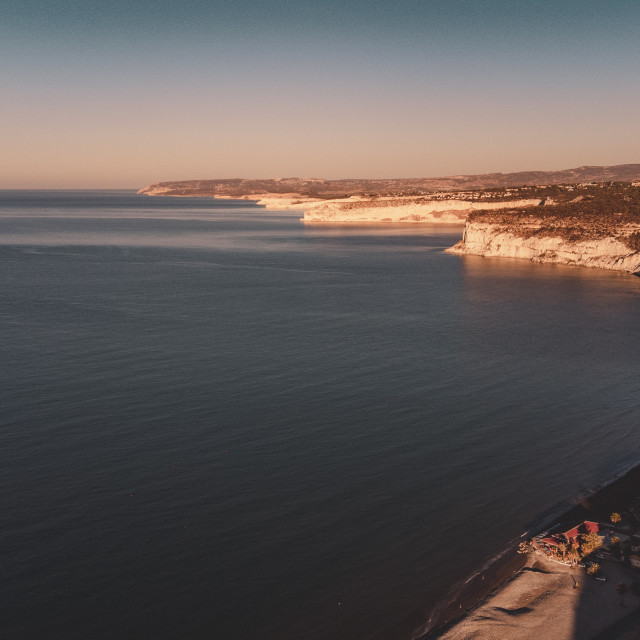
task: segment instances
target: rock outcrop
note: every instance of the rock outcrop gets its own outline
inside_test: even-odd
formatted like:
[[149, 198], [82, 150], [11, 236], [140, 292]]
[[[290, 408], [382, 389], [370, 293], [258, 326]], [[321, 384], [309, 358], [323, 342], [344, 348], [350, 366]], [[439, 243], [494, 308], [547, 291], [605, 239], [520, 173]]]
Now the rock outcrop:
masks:
[[572, 238], [555, 230], [544, 231], [545, 220], [528, 218], [513, 222], [506, 228], [500, 221], [470, 220], [466, 224], [462, 240], [446, 252], [462, 255], [476, 255], [490, 257], [500, 257], [519, 258], [541, 263], [553, 263], [624, 271], [632, 273], [640, 273], [640, 252], [630, 247], [627, 239], [633, 234], [640, 232], [640, 225], [628, 225], [611, 227], [608, 232], [602, 228], [595, 234], [589, 234], [587, 229], [577, 237]]

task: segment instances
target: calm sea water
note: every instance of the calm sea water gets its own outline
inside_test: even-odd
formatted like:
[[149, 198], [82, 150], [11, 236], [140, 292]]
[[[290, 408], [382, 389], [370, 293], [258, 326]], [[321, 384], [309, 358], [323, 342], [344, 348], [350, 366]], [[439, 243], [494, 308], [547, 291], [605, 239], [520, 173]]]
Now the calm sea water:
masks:
[[3, 638], [403, 639], [424, 622], [436, 598], [537, 520], [542, 512], [639, 459], [639, 408], [640, 280], [628, 275], [507, 260], [455, 257], [442, 252], [460, 238], [461, 228], [418, 226], [303, 226], [297, 212], [270, 212], [245, 202], [144, 197], [128, 192], [4, 192], [0, 192], [0, 346], [2, 462], [0, 470]]

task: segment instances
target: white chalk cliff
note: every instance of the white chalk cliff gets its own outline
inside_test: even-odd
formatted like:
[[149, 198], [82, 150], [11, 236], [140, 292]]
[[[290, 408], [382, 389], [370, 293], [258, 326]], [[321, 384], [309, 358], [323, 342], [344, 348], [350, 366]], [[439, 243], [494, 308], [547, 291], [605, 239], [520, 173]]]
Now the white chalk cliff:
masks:
[[374, 223], [438, 223], [463, 224], [469, 213], [476, 211], [484, 211], [504, 209], [516, 207], [523, 208], [539, 205], [539, 199], [500, 201], [476, 201], [440, 196], [422, 197], [405, 196], [397, 197], [354, 197], [342, 199], [317, 201], [305, 204], [303, 222], [308, 223], [355, 223], [359, 222]]
[[519, 224], [519, 229], [515, 231], [493, 222], [471, 220], [466, 224], [462, 240], [446, 252], [462, 255], [476, 255], [490, 257], [506, 257], [527, 259], [534, 262], [563, 264], [623, 271], [634, 273], [640, 272], [640, 252], [632, 250], [624, 241], [624, 236], [640, 230], [638, 226], [627, 226], [616, 230], [619, 235], [568, 239], [553, 233], [540, 233], [526, 237], [528, 232], [539, 230], [543, 222], [534, 220]]

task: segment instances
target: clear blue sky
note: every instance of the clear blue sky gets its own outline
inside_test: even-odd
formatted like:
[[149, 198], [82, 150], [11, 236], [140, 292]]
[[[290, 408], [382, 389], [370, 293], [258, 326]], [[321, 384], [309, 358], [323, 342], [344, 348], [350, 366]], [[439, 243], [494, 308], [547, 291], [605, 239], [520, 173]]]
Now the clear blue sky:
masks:
[[272, 0], [184, 1], [4, 0], [0, 5], [0, 187], [138, 187], [154, 181], [189, 178], [306, 176], [329, 177], [413, 177], [640, 162], [640, 2], [628, 0], [593, 1], [503, 0], [308, 1]]

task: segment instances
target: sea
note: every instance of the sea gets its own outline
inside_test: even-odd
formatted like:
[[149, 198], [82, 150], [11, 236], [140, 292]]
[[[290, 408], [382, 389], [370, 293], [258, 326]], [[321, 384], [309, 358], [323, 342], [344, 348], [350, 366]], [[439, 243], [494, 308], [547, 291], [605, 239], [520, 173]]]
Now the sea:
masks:
[[408, 640], [427, 624], [434, 607], [483, 565], [561, 506], [640, 460], [640, 421], [640, 279], [630, 274], [443, 253], [462, 237], [459, 225], [305, 225], [299, 211], [271, 211], [247, 201], [142, 196], [132, 191], [4, 191], [0, 191], [0, 418], [2, 439], [0, 557], [0, 637], [7, 639], [113, 639]]

